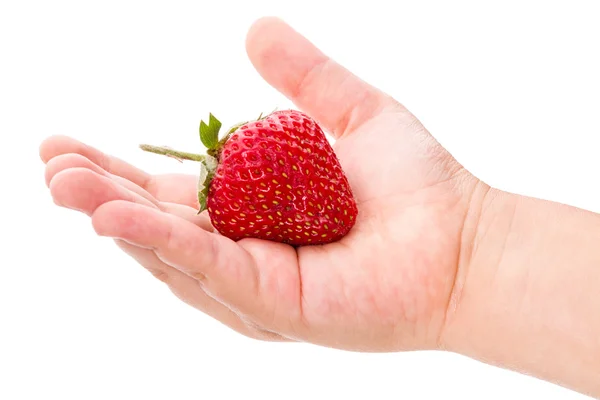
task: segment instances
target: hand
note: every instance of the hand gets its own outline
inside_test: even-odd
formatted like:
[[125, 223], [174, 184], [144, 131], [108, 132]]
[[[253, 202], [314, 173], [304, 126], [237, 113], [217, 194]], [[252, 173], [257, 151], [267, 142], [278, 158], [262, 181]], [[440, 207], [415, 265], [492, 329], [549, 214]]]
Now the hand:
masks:
[[337, 139], [334, 147], [352, 186], [360, 211], [355, 227], [343, 240], [329, 245], [294, 248], [283, 244], [246, 238], [236, 243], [214, 232], [206, 215], [196, 215], [196, 177], [179, 175], [151, 176], [128, 164], [67, 137], [50, 137], [40, 147], [41, 158], [47, 163], [46, 178], [56, 204], [87, 213], [98, 235], [112, 237], [121, 248], [168, 285], [179, 298], [243, 334], [259, 339], [302, 341], [344, 349], [364, 351], [390, 351], [444, 347], [444, 328], [458, 271], [468, 262], [469, 231], [462, 230], [479, 195], [488, 187], [465, 170], [400, 103], [355, 77], [278, 19], [266, 17], [256, 22], [247, 35], [247, 51], [253, 64], [266, 81], [292, 100], [298, 107], [314, 118]]

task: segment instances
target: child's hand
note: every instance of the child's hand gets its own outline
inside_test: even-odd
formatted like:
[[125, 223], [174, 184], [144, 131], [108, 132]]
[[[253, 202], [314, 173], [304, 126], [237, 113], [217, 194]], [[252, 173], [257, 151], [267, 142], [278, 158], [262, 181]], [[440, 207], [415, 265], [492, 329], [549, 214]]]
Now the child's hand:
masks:
[[359, 207], [359, 216], [353, 231], [337, 244], [300, 248], [247, 238], [236, 243], [213, 232], [206, 215], [196, 216], [196, 177], [175, 175], [152, 177], [134, 167], [69, 138], [53, 136], [41, 145], [41, 157], [47, 164], [47, 181], [56, 204], [88, 213], [98, 234], [117, 239], [117, 244], [161, 280], [184, 301], [246, 335], [263, 339], [305, 341], [338, 348], [373, 351], [443, 347], [444, 327], [459, 263], [462, 248], [473, 239], [462, 234], [470, 208], [488, 188], [459, 165], [399, 103], [363, 82], [331, 60], [284, 23], [274, 19], [262, 19], [249, 31], [247, 47], [251, 60], [265, 80], [287, 96], [337, 138], [334, 147], [353, 188]]
[[349, 179], [359, 207], [359, 215], [353, 230], [338, 243], [295, 249], [286, 245], [250, 239], [234, 242], [214, 233], [206, 215], [196, 215], [196, 177], [179, 175], [151, 176], [128, 164], [66, 137], [53, 137], [41, 144], [41, 158], [47, 163], [46, 176], [53, 197], [58, 205], [88, 213], [98, 234], [115, 238], [118, 245], [172, 289], [179, 298], [249, 337], [271, 340], [293, 340], [352, 350], [377, 351], [443, 348], [496, 365], [527, 373], [594, 396], [600, 396], [600, 319], [600, 299], [597, 289], [600, 284], [600, 215], [571, 207], [491, 189], [460, 166], [404, 107], [336, 64], [280, 20], [269, 18], [258, 21], [248, 34], [248, 56], [263, 77], [336, 137], [335, 150]]

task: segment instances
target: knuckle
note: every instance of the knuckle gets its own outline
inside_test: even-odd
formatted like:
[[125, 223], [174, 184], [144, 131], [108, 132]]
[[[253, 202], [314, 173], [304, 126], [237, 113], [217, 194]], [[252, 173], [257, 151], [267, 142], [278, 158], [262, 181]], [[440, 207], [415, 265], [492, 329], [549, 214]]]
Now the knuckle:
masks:
[[165, 283], [168, 283], [169, 278], [169, 274], [162, 270], [153, 269], [149, 269], [149, 272], [157, 279]]
[[206, 275], [202, 272], [198, 270], [191, 270], [187, 275], [199, 282], [201, 284], [206, 281]]

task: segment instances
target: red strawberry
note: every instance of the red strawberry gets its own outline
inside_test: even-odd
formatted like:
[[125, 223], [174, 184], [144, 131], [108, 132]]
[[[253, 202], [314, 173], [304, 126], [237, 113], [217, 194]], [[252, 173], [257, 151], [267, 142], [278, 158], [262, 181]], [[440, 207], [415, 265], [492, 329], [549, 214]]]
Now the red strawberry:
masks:
[[217, 137], [221, 124], [211, 113], [208, 125], [201, 121], [200, 128], [201, 140], [208, 150], [205, 156], [143, 145], [141, 149], [178, 158], [200, 161], [202, 166], [198, 194], [200, 212], [207, 208], [213, 226], [223, 235], [235, 240], [250, 237], [286, 243], [297, 246], [328, 243], [339, 240], [348, 233], [356, 221], [358, 210], [348, 181], [332, 148], [318, 124], [305, 114], [295, 110], [276, 111], [267, 116], [248, 123], [235, 125], [220, 142]]

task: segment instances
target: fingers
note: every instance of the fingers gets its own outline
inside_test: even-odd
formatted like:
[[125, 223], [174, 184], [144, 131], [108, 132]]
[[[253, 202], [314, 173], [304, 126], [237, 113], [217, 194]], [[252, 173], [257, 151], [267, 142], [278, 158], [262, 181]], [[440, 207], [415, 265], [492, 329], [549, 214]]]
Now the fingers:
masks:
[[[70, 154], [65, 157], [57, 157], [48, 164], [47, 179], [52, 196], [57, 204], [91, 215], [101, 206], [111, 202], [120, 201], [147, 207], [158, 211], [159, 205], [162, 210], [172, 214], [171, 217], [185, 223], [193, 224], [210, 231], [214, 230], [206, 214], [198, 215], [196, 210], [190, 207], [173, 203], [162, 203], [158, 205], [140, 194], [135, 192], [107, 177], [105, 172], [82, 156]], [[244, 335], [258, 339], [282, 341], [286, 339], [276, 334], [245, 323], [231, 310], [206, 294], [196, 280], [162, 262], [152, 250], [145, 249], [117, 240], [120, 247], [144, 266], [158, 279], [166, 283], [174, 293], [181, 299]], [[63, 169], [67, 165], [68, 169]]]
[[40, 157], [44, 163], [48, 163], [54, 157], [64, 154], [72, 153], [81, 155], [111, 174], [121, 177], [130, 181], [144, 189], [153, 176], [115, 157], [107, 155], [96, 149], [83, 143], [69, 137], [60, 136], [53, 136], [47, 139], [41, 144], [39, 149]]
[[336, 137], [340, 137], [349, 132], [353, 131], [388, 106], [399, 106], [393, 99], [358, 78], [324, 54], [305, 38], [279, 19], [270, 16], [257, 20], [248, 32], [246, 46], [249, 58], [259, 73], [266, 81], [317, 120]]
[[[282, 261], [271, 250], [275, 245], [257, 244], [253, 250], [251, 241], [244, 243], [246, 249], [221, 235], [214, 234], [207, 213], [198, 215], [196, 209], [178, 203], [159, 202], [147, 196], [132, 182], [117, 182], [114, 177], [86, 158], [75, 153], [55, 157], [48, 162], [46, 177], [50, 191], [56, 204], [79, 211], [91, 216], [94, 227], [100, 235], [120, 239], [138, 247], [153, 250], [157, 258], [189, 277], [199, 281], [210, 297], [219, 300], [240, 315], [250, 330], [258, 332], [262, 338], [282, 340], [279, 336], [269, 332], [290, 332], [278, 328], [289, 324], [284, 320], [297, 317], [297, 313], [288, 312], [292, 305], [297, 306], [299, 281], [297, 274], [297, 260], [294, 250], [285, 246], [287, 258]], [[163, 270], [155, 270], [156, 277], [163, 280], [167, 278]], [[259, 272], [256, 260], [264, 264]], [[284, 323], [273, 323], [282, 319]], [[279, 315], [273, 314], [276, 308]]]
[[282, 341], [286, 340], [281, 336], [249, 326], [242, 321], [238, 315], [221, 303], [206, 294], [196, 280], [162, 262], [152, 250], [144, 249], [125, 242], [121, 240], [116, 240], [117, 245], [127, 254], [134, 259], [151, 273], [155, 277], [166, 284], [169, 288], [180, 300], [219, 321], [230, 328], [249, 337], [264, 340]]
[[45, 175], [45, 180], [48, 187], [54, 176], [63, 171], [73, 168], [86, 168], [100, 175], [113, 180], [117, 183], [135, 193], [145, 198], [152, 203], [157, 204], [157, 200], [149, 193], [134, 183], [121, 177], [113, 175], [109, 173], [80, 154], [70, 153], [59, 155], [47, 161]]
[[[98, 208], [91, 218], [94, 228], [99, 235], [120, 239], [137, 246], [153, 250], [160, 260], [200, 282], [202, 288], [212, 297], [226, 304], [237, 313], [270, 330], [282, 333], [287, 336], [286, 318], [292, 318], [288, 302], [296, 305], [299, 298], [297, 279], [290, 283], [283, 283], [286, 269], [279, 265], [272, 251], [269, 265], [261, 266], [261, 272], [250, 254], [236, 243], [224, 237], [207, 232], [184, 220], [148, 207], [121, 201], [113, 201]], [[296, 261], [295, 252], [292, 258]], [[297, 268], [291, 264], [290, 268]]]
[[197, 210], [191, 207], [177, 203], [159, 202], [147, 192], [133, 183], [123, 178], [111, 175], [83, 156], [76, 154], [65, 154], [53, 158], [48, 162], [45, 175], [47, 184], [51, 189], [51, 193], [56, 203], [62, 206], [84, 212], [89, 215], [100, 205], [106, 202], [114, 200], [124, 200], [146, 205], [150, 203], [161, 210], [185, 219], [198, 226], [210, 232], [215, 231], [206, 212], [198, 215]]
[[116, 183], [116, 182], [89, 169], [79, 167], [65, 170], [55, 175], [49, 185], [51, 194], [56, 204], [68, 208], [79, 211], [91, 216], [96, 209], [103, 204], [117, 200], [122, 200], [139, 204], [156, 209], [156, 204]]
[[101, 170], [112, 176], [113, 178], [139, 194], [144, 191], [160, 201], [183, 204], [192, 207], [197, 207], [197, 177], [191, 175], [177, 174], [151, 175], [132, 165], [115, 157], [106, 154], [88, 145], [66, 136], [53, 136], [48, 138], [41, 144], [39, 149], [40, 157], [45, 163], [50, 164], [56, 158], [63, 157], [69, 154], [78, 155], [86, 159], [99, 168], [90, 168], [89, 164], [83, 165], [84, 161], [72, 156], [56, 161], [57, 165], [52, 166], [53, 169], [67, 169], [71, 163], [75, 166], [85, 166], [97, 172]]

